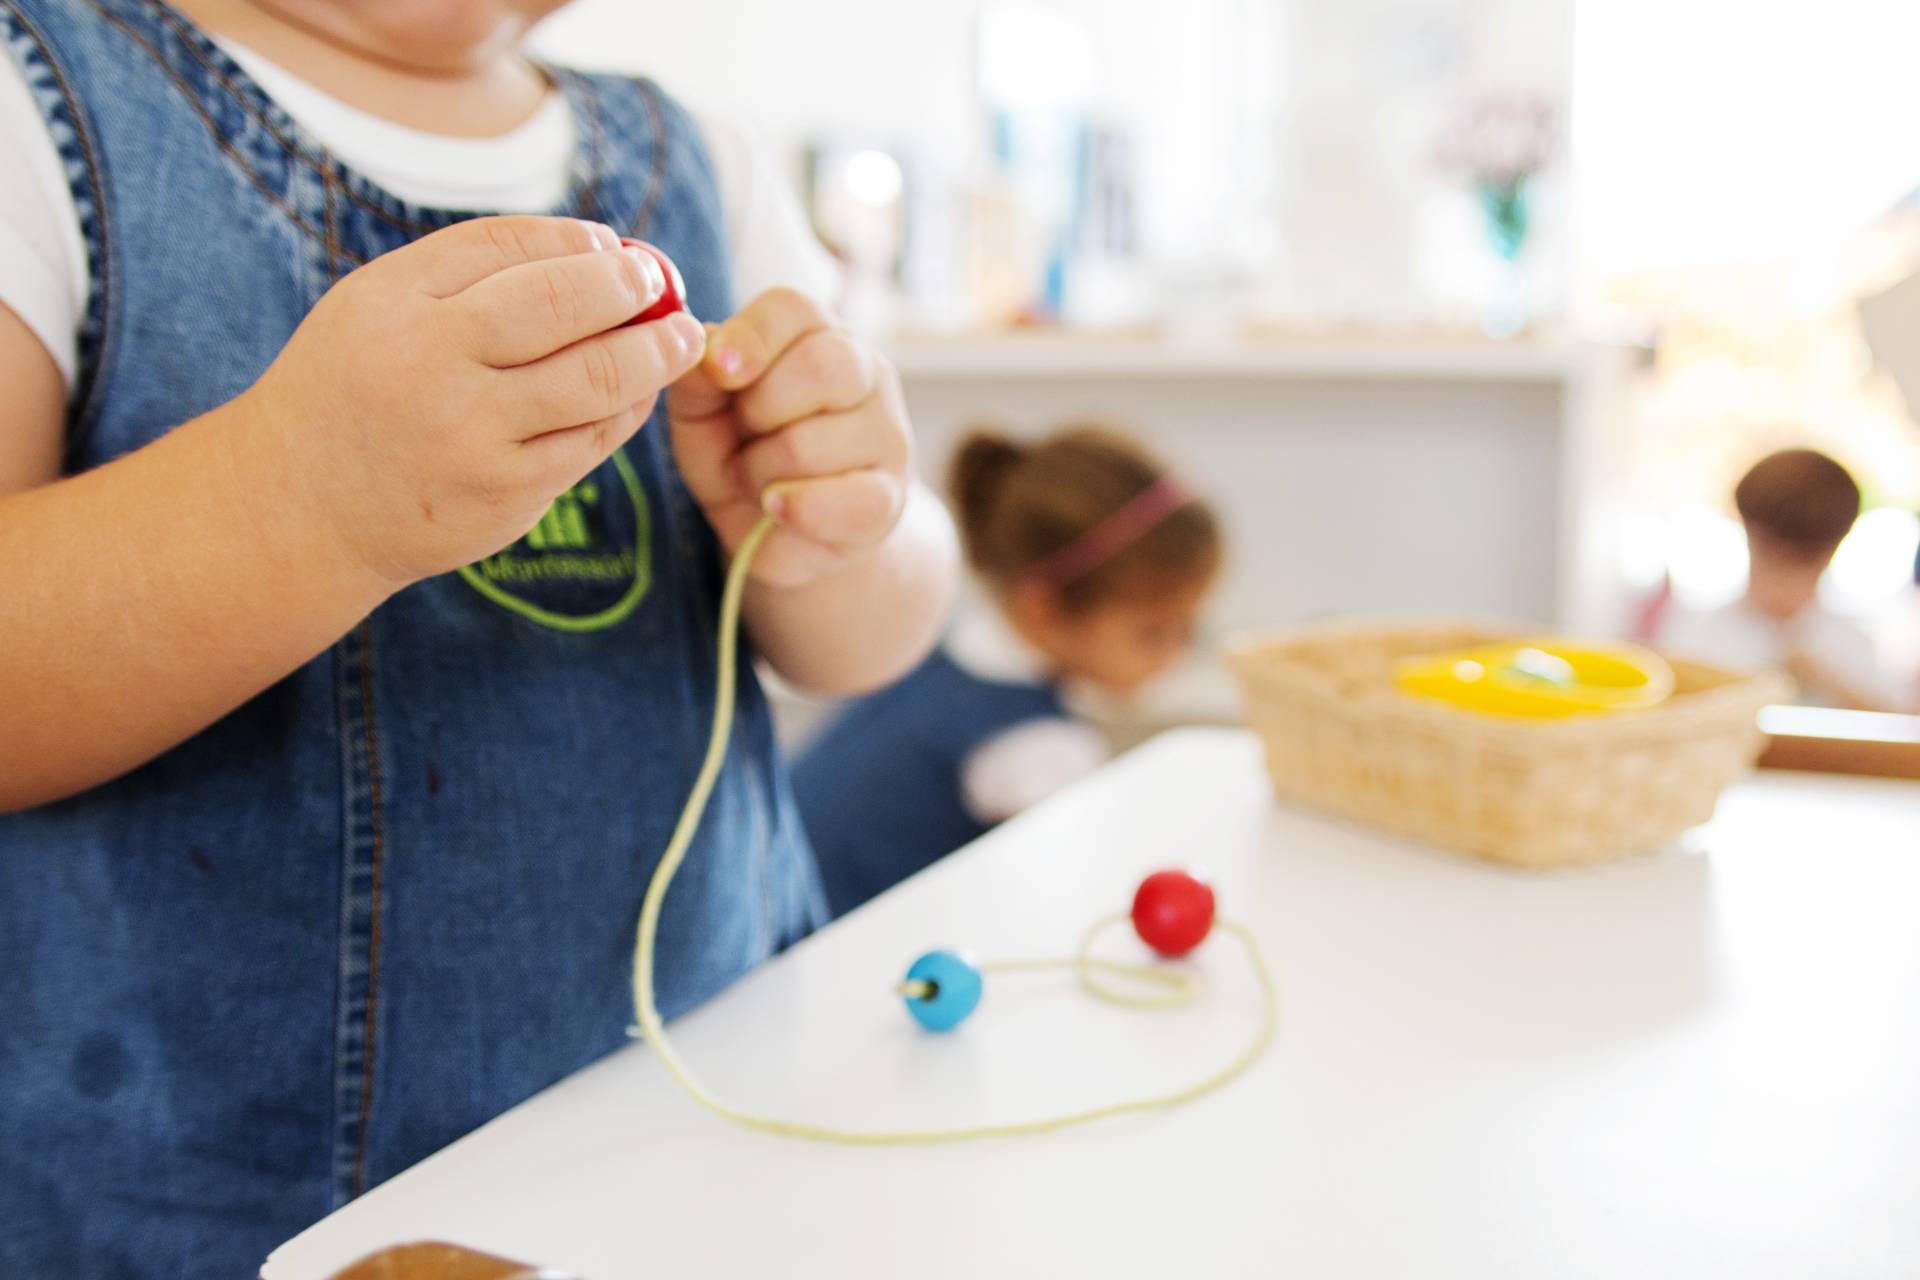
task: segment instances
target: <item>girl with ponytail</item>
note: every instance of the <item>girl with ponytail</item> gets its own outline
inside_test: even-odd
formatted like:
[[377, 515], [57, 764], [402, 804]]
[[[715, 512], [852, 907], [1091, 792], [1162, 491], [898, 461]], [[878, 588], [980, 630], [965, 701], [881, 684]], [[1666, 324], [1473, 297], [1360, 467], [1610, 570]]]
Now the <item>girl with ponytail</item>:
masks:
[[805, 751], [794, 770], [794, 785], [835, 914], [843, 913], [1095, 768], [1108, 754], [1103, 736], [1068, 711], [1068, 689], [1078, 686], [1129, 696], [1183, 656], [1222, 559], [1221, 539], [1213, 511], [1164, 466], [1123, 435], [1101, 427], [1075, 427], [1036, 443], [1021, 443], [994, 431], [976, 431], [963, 441], [951, 465], [950, 490], [963, 543], [986, 605], [956, 624], [942, 648], [899, 684], [853, 704]]

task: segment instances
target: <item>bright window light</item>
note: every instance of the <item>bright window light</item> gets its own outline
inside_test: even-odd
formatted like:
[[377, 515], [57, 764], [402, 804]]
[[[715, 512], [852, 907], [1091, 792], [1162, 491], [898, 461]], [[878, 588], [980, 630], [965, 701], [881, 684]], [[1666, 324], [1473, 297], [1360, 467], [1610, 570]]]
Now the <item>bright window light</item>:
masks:
[[844, 178], [848, 192], [857, 201], [870, 207], [885, 208], [899, 199], [903, 185], [903, 175], [899, 163], [890, 155], [882, 151], [869, 149], [859, 151], [848, 157], [844, 170]]
[[1748, 567], [1748, 555], [1744, 531], [1737, 521], [1708, 506], [1696, 506], [1677, 511], [1669, 524], [1669, 565], [1676, 599], [1693, 609], [1713, 609], [1733, 602], [1744, 591]]
[[989, 6], [979, 19], [978, 83], [983, 100], [996, 107], [1010, 109], [1084, 106], [1092, 99], [1098, 83], [1098, 57], [1092, 37], [1084, 25], [1063, 14], [1033, 4], [1006, 3]]
[[1864, 514], [1839, 549], [1822, 585], [1822, 602], [1838, 612], [1848, 614], [1868, 614], [1884, 609], [1904, 595], [1912, 584], [1916, 549], [1920, 544], [1920, 516], [1894, 508], [1880, 508]]

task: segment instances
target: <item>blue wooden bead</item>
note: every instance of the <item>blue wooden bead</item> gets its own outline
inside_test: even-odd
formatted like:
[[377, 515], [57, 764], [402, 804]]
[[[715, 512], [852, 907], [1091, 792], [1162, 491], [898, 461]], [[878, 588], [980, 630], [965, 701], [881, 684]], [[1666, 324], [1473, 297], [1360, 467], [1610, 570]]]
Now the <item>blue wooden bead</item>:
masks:
[[979, 968], [959, 953], [938, 949], [921, 956], [907, 972], [907, 983], [926, 985], [903, 997], [908, 1011], [923, 1027], [936, 1032], [949, 1031], [965, 1020], [976, 1008], [981, 998], [983, 982]]

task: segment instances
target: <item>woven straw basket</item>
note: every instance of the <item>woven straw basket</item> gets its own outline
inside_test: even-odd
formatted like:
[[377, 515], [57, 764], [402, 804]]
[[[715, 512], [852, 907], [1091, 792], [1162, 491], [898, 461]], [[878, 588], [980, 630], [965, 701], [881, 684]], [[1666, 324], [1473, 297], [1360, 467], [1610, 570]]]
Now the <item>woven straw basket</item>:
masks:
[[1738, 676], [1708, 666], [1674, 661], [1676, 692], [1661, 705], [1642, 712], [1523, 721], [1481, 715], [1401, 693], [1393, 682], [1397, 662], [1539, 632], [1470, 622], [1332, 624], [1235, 643], [1228, 658], [1243, 686], [1248, 717], [1265, 744], [1269, 772], [1280, 796], [1502, 863], [1538, 867], [1609, 859], [1658, 849], [1711, 816], [1721, 790], [1751, 767], [1764, 742], [1755, 722], [1760, 708], [1790, 694], [1783, 676]]

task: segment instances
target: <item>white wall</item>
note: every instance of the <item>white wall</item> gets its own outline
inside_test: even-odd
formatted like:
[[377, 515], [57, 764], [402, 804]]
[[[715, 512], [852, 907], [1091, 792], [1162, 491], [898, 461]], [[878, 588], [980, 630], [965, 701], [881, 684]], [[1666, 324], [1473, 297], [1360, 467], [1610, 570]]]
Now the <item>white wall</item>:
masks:
[[1567, 447], [1564, 384], [1560, 379], [1475, 379], [1325, 374], [1276, 377], [947, 376], [908, 371], [905, 379], [923, 472], [938, 485], [954, 446], [967, 430], [986, 422], [1030, 435], [1070, 421], [1120, 423], [1177, 466], [1222, 513], [1231, 555], [1211, 617], [1222, 631], [1264, 630], [1331, 615], [1433, 611], [1553, 622], [1562, 608], [1562, 450]]
[[[1133, 137], [1140, 181], [1138, 204], [1144, 246], [1162, 281], [1232, 296], [1236, 279], [1270, 281], [1248, 304], [1278, 321], [1383, 321], [1392, 327], [1471, 312], [1487, 288], [1480, 253], [1478, 214], [1430, 156], [1441, 122], [1475, 86], [1534, 89], [1564, 99], [1571, 76], [1572, 0], [1185, 0], [1034, 0], [1084, 23], [1098, 48], [1101, 70], [1095, 109]], [[588, 65], [649, 72], [696, 105], [720, 112], [787, 152], [820, 136], [905, 148], [933, 161], [934, 182], [964, 179], [980, 153], [982, 123], [973, 96], [974, 23], [992, 0], [819, 0], [804, 4], [725, 0], [673, 6], [622, 0], [579, 0], [544, 27], [539, 40], [553, 56]], [[1547, 201], [1532, 257], [1544, 268], [1542, 296], [1559, 295], [1565, 247], [1555, 200]]]
[[1818, 4], [1756, 4], [1748, 0], [1578, 0], [1576, 75], [1582, 277], [1592, 279], [1616, 272], [1726, 262], [1776, 262], [1810, 253], [1863, 227], [1898, 196], [1920, 184], [1920, 65], [1920, 6], [1895, 0], [1825, 0]]
[[[538, 43], [550, 56], [577, 65], [649, 73], [686, 100], [723, 116], [785, 150], [823, 133], [925, 149], [964, 172], [982, 137], [973, 92], [973, 21], [989, 0], [819, 0], [813, 3], [719, 0], [674, 6], [618, 0], [579, 0], [540, 28]], [[1228, 233], [1230, 197], [1261, 157], [1248, 154], [1261, 123], [1248, 112], [1255, 65], [1264, 60], [1275, 0], [1182, 0], [1175, 18], [1163, 0], [1045, 0], [1086, 23], [1101, 53], [1098, 112], [1133, 129], [1148, 182], [1141, 215], [1150, 241], [1177, 256], [1182, 248], [1204, 255]]]
[[576, 65], [648, 73], [692, 102], [758, 128], [779, 144], [793, 143], [818, 130], [842, 130], [884, 138], [895, 133], [953, 147], [971, 145], [973, 126], [970, 53], [973, 2], [917, 4], [869, 0], [835, 0], [829, 3], [768, 3], [763, 0], [701, 0], [692, 4], [637, 3], [632, 0], [578, 0], [540, 28], [538, 42], [545, 52]]

